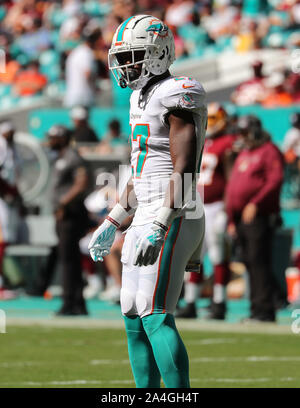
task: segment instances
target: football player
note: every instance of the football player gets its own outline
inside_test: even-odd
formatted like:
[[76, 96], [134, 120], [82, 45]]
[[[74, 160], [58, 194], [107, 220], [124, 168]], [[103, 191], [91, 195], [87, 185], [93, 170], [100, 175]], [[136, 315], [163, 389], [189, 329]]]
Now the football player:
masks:
[[[160, 387], [161, 377], [166, 387], [189, 387], [189, 364], [186, 349], [177, 330], [173, 314], [181, 291], [185, 267], [189, 261], [194, 265], [199, 263], [204, 230], [204, 214], [200, 199], [199, 214], [197, 218], [188, 217], [191, 199], [186, 198], [185, 191], [196, 193], [196, 172], [201, 160], [207, 117], [205, 93], [201, 85], [195, 80], [185, 77], [175, 77], [170, 74], [169, 68], [175, 58], [175, 48], [172, 32], [163, 22], [150, 15], [137, 15], [127, 19], [116, 30], [109, 53], [109, 67], [121, 88], [129, 87], [133, 90], [130, 101], [131, 147], [132, 177], [119, 201], [102, 224], [94, 233], [89, 246], [92, 258], [97, 262], [109, 253], [117, 229], [133, 208], [131, 197], [136, 196], [137, 206], [131, 227], [127, 231], [122, 251], [122, 265], [121, 311], [124, 317], [130, 362], [137, 387]], [[191, 176], [186, 178], [188, 186], [184, 186], [184, 175]]]
[[[205, 243], [203, 249], [208, 252], [210, 260], [213, 265], [214, 278], [213, 297], [209, 318], [221, 320], [225, 318], [226, 306], [226, 300], [225, 293], [230, 273], [228, 263], [228, 244], [226, 241], [226, 230], [227, 220], [224, 208], [224, 196], [225, 188], [230, 168], [230, 153], [237, 136], [228, 133], [227, 126], [228, 121], [226, 112], [220, 104], [211, 102], [208, 106], [208, 124], [199, 180], [198, 188], [203, 196], [206, 219]], [[196, 310], [195, 303], [199, 294], [199, 286], [201, 278], [200, 274], [190, 273], [185, 284], [185, 294], [186, 306], [177, 312], [176, 317], [191, 318], [196, 317]]]

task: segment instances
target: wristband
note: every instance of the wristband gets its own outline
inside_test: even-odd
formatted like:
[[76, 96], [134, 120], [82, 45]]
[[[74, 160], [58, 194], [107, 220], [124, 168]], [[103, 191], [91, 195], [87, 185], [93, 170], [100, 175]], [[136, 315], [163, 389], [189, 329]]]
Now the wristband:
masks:
[[154, 224], [158, 226], [164, 230], [166, 232], [168, 231], [168, 227], [161, 223], [156, 220], [154, 220], [153, 223]]
[[127, 211], [118, 203], [114, 207], [110, 212], [106, 218], [108, 220], [114, 225], [118, 228], [122, 223], [129, 215]]
[[161, 224], [168, 228], [171, 224], [175, 218], [177, 214], [177, 211], [173, 209], [166, 207], [162, 207], [159, 211], [157, 216], [155, 219], [155, 221], [159, 224]]

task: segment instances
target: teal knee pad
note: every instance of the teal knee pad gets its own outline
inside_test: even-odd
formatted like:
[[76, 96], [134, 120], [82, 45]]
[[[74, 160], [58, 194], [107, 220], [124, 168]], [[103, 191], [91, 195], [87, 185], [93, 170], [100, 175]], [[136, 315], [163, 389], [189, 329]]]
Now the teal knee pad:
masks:
[[144, 330], [141, 320], [139, 316], [124, 316], [125, 327], [127, 335], [129, 357], [135, 381], [137, 388], [160, 388], [160, 374], [154, 358], [152, 348], [148, 338]]
[[167, 388], [189, 388], [189, 363], [186, 349], [176, 328], [174, 316], [169, 314], [153, 314], [144, 317], [142, 320], [143, 326], [151, 344], [156, 362], [164, 382]]

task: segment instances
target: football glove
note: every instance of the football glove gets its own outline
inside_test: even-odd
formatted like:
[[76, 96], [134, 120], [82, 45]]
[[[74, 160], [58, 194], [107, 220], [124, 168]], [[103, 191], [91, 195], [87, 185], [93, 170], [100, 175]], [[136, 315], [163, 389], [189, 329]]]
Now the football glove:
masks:
[[91, 256], [94, 262], [100, 261], [102, 262], [104, 256], [109, 254], [110, 250], [115, 238], [115, 234], [117, 229], [128, 215], [127, 211], [119, 204], [116, 204], [105, 220], [96, 230], [93, 234], [88, 247]]
[[153, 265], [156, 261], [163, 245], [167, 229], [153, 223], [150, 233], [149, 231], [143, 236], [138, 239], [136, 246], [136, 252], [134, 261], [134, 265], [142, 266]]
[[114, 241], [117, 228], [113, 223], [106, 219], [96, 230], [93, 234], [88, 247], [91, 256], [94, 262], [100, 261], [102, 262], [104, 256], [109, 254], [112, 245]]

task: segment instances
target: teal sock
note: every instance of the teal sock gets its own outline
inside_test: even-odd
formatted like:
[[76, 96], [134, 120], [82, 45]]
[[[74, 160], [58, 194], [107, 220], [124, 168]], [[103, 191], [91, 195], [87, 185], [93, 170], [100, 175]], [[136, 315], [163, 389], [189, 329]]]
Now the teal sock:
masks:
[[153, 353], [158, 367], [165, 385], [168, 388], [190, 388], [189, 377], [189, 364], [187, 352], [182, 340], [176, 328], [174, 316], [170, 314], [153, 314], [143, 317], [142, 322], [145, 330], [152, 346]]
[[124, 316], [125, 327], [127, 335], [129, 359], [137, 388], [160, 388], [160, 381], [161, 377], [153, 353], [151, 345], [143, 327], [141, 319], [139, 316]]

